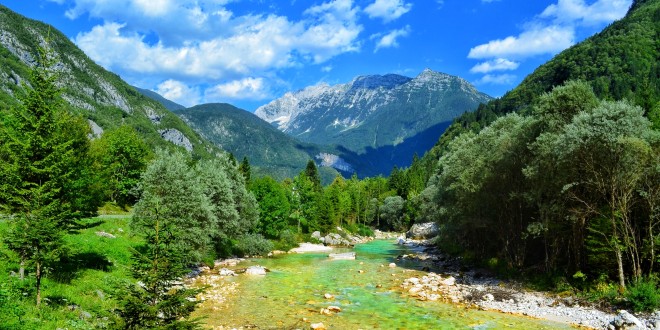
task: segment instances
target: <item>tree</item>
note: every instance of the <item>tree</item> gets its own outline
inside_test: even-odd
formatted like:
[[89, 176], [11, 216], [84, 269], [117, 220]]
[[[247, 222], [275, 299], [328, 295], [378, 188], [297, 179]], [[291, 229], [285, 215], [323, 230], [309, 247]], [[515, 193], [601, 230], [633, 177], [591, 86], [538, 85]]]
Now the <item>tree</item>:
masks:
[[107, 188], [105, 197], [123, 207], [134, 204], [137, 200], [134, 190], [140, 180], [140, 176], [146, 168], [151, 152], [147, 144], [138, 136], [136, 131], [131, 127], [127, 125], [123, 125], [118, 128], [106, 131], [98, 140], [93, 141], [91, 150], [92, 154], [95, 159], [95, 166]]
[[305, 169], [301, 174], [308, 178], [311, 182], [312, 183], [315, 190], [320, 191], [322, 190], [320, 175], [318, 171], [318, 169], [314, 161], [310, 159], [307, 164]]
[[251, 186], [251, 192], [255, 195], [260, 211], [259, 232], [272, 239], [278, 238], [282, 232], [288, 227], [288, 217], [291, 212], [290, 204], [287, 198], [286, 192], [282, 186], [269, 176], [255, 179]]
[[213, 207], [202, 186], [198, 182], [194, 171], [187, 165], [190, 160], [188, 156], [179, 151], [171, 153], [163, 150], [156, 150], [155, 159], [147, 168], [140, 183], [141, 197], [135, 206], [131, 226], [138, 234], [148, 234], [144, 230], [150, 229], [155, 221], [164, 228], [173, 228], [177, 231], [176, 240], [170, 244], [177, 244], [178, 251], [187, 257], [186, 262], [197, 262], [211, 249], [211, 239], [218, 231], [217, 219], [213, 212]]
[[194, 298], [199, 290], [185, 288], [178, 283], [187, 271], [185, 267], [186, 263], [185, 252], [180, 242], [179, 231], [168, 215], [161, 218], [161, 213], [155, 212], [151, 217], [145, 218], [138, 224], [139, 230], [145, 237], [145, 244], [133, 252], [131, 269], [132, 275], [138, 282], [126, 286], [119, 296], [121, 304], [119, 312], [123, 322], [120, 326], [125, 329], [196, 329], [201, 328], [196, 320], [187, 319], [194, 310], [198, 302]]
[[381, 219], [393, 230], [402, 232], [407, 230], [407, 223], [404, 222], [403, 212], [404, 210], [404, 199], [400, 196], [392, 196], [385, 198], [383, 204], [379, 210]]
[[243, 176], [245, 180], [245, 182], [249, 185], [251, 182], [251, 168], [248, 160], [245, 156], [239, 166], [239, 170]]
[[8, 114], [2, 117], [0, 132], [0, 180], [0, 204], [8, 214], [14, 214], [10, 230], [5, 238], [7, 245], [20, 256], [22, 264], [34, 267], [36, 284], [36, 305], [41, 305], [41, 282], [48, 264], [56, 261], [63, 252], [63, 236], [74, 227], [76, 220], [96, 213], [99, 201], [94, 186], [87, 154], [89, 147], [87, 136], [89, 129], [85, 121], [68, 113], [56, 84], [57, 75], [50, 71], [56, 61], [50, 52], [41, 49], [38, 58], [38, 64], [30, 71], [29, 82], [30, 86], [24, 85], [27, 94], [19, 96], [20, 105], [11, 108]]

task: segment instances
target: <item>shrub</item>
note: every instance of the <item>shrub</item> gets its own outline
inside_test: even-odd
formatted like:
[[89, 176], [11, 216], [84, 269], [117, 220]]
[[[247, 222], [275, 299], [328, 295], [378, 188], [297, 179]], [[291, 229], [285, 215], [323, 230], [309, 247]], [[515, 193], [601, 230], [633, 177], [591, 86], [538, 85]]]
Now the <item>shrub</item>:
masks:
[[628, 288], [625, 294], [629, 304], [635, 312], [652, 311], [660, 307], [660, 293], [657, 288], [656, 282], [651, 279], [641, 279]]
[[279, 236], [279, 241], [275, 242], [275, 247], [279, 250], [287, 251], [298, 246], [298, 240], [295, 234], [291, 231], [287, 229], [282, 231]]
[[272, 242], [268, 240], [260, 234], [244, 234], [238, 241], [235, 246], [237, 254], [241, 256], [263, 256], [267, 254], [275, 248]]

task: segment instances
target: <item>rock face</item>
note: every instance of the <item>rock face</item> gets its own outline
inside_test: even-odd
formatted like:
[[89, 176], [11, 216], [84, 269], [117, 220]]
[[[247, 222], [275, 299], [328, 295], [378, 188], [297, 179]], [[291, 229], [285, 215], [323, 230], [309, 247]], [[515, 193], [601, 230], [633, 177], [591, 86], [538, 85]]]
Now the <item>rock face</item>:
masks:
[[475, 110], [480, 103], [490, 101], [490, 97], [478, 91], [465, 80], [457, 77], [427, 69], [414, 78], [394, 74], [359, 76], [348, 83], [331, 86], [327, 84], [311, 86], [296, 92], [287, 93], [282, 97], [257, 109], [255, 114], [284, 132], [305, 142], [341, 146], [357, 154], [363, 154], [363, 161], [370, 161], [373, 167], [370, 172], [359, 171], [359, 175], [388, 174], [394, 165], [408, 165], [415, 152], [421, 154], [430, 148], [453, 119], [465, 112]]
[[428, 223], [414, 224], [411, 228], [406, 234], [406, 238], [417, 239], [427, 239], [435, 237], [439, 234], [439, 228], [436, 222], [429, 222]]
[[190, 141], [183, 133], [176, 129], [170, 128], [171, 129], [166, 129], [158, 131], [163, 139], [172, 143], [176, 145], [184, 148], [189, 151], [192, 151], [193, 147], [192, 143]]

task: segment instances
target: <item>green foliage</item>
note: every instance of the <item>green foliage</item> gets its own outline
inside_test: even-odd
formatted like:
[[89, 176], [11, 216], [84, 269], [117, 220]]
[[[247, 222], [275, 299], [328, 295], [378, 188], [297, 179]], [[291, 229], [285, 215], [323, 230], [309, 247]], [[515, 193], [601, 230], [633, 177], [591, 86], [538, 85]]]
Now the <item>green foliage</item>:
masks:
[[236, 251], [239, 256], [265, 256], [274, 249], [274, 244], [259, 234], [248, 233], [244, 235], [239, 238], [236, 244]]
[[190, 160], [187, 156], [180, 152], [169, 153], [163, 150], [157, 150], [155, 159], [147, 168], [140, 183], [141, 197], [135, 206], [133, 219], [131, 226], [136, 233], [145, 234], [142, 230], [149, 229], [151, 224], [156, 220], [161, 224], [174, 227], [177, 231], [177, 241], [171, 244], [178, 244], [181, 251], [187, 258], [188, 263], [199, 261], [204, 253], [208, 252], [211, 247], [211, 237], [218, 232], [217, 220], [213, 212], [213, 206], [205, 194], [204, 187], [197, 183], [197, 179], [194, 173], [187, 164]]
[[273, 179], [269, 177], [262, 177], [254, 180], [250, 186], [250, 190], [254, 195], [259, 206], [260, 211], [259, 232], [263, 234], [267, 237], [273, 239], [280, 237], [281, 233], [288, 228], [288, 224], [289, 216], [291, 211], [290, 206], [285, 189]]
[[114, 129], [106, 131], [100, 138], [92, 142], [91, 151], [92, 156], [95, 160], [94, 168], [106, 185], [106, 198], [123, 207], [134, 204], [137, 201], [135, 189], [140, 179], [140, 176], [146, 168], [151, 152], [146, 144], [132, 127], [124, 125]]
[[52, 53], [41, 49], [38, 64], [30, 73], [30, 89], [26, 85], [27, 93], [18, 105], [11, 107], [9, 113], [1, 117], [0, 136], [0, 181], [0, 205], [9, 214], [14, 214], [10, 229], [4, 239], [10, 249], [16, 252], [21, 261], [34, 268], [35, 272], [37, 307], [41, 302], [41, 282], [48, 266], [59, 258], [63, 251], [63, 237], [67, 229], [72, 229], [77, 219], [96, 212], [99, 200], [92, 184], [93, 180], [87, 155], [89, 144], [86, 135], [88, 128], [80, 118], [70, 115], [66, 110], [56, 84], [57, 76], [50, 71], [54, 61]]
[[651, 312], [657, 310], [660, 306], [660, 292], [658, 289], [656, 281], [652, 279], [640, 279], [627, 289], [625, 296], [634, 312]]
[[125, 329], [195, 329], [200, 328], [196, 320], [187, 320], [198, 302], [192, 298], [200, 291], [184, 288], [175, 284], [187, 271], [185, 267], [186, 263], [185, 252], [178, 236], [180, 231], [173, 222], [156, 214], [152, 217], [143, 219], [139, 224], [139, 232], [145, 234], [145, 245], [133, 251], [133, 261], [131, 265], [131, 271], [137, 283], [127, 285], [120, 296], [121, 304], [119, 311], [122, 321], [119, 326]]

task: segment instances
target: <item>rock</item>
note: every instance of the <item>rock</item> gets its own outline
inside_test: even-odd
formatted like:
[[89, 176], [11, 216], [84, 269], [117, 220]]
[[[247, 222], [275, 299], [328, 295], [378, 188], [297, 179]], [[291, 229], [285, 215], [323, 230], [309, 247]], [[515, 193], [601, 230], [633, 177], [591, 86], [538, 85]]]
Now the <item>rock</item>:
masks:
[[98, 231], [94, 233], [97, 234], [95, 235], [102, 237], [111, 238], [109, 239], [114, 239], [117, 237], [109, 233], [102, 231]]
[[484, 301], [488, 301], [486, 302], [494, 301], [494, 296], [491, 294], [489, 293], [484, 295], [483, 294], [482, 299]]
[[259, 266], [251, 266], [247, 268], [245, 272], [246, 275], [266, 275], [267, 270], [266, 269], [265, 267]]
[[329, 310], [325, 308], [323, 308], [320, 310], [320, 314], [322, 315], [326, 315], [329, 316], [334, 314]]
[[325, 293], [324, 296], [325, 299], [334, 299], [334, 296], [333, 295], [329, 293]]
[[326, 328], [324, 324], [322, 323], [312, 323], [310, 326], [311, 329], [316, 330], [325, 330]]
[[628, 312], [624, 310], [620, 310], [617, 315], [610, 323], [615, 329], [645, 329], [645, 326], [641, 322], [641, 321], [634, 316]]
[[354, 252], [348, 252], [346, 253], [342, 253], [330, 254], [327, 256], [331, 259], [336, 260], [355, 260], [356, 256], [356, 253]]
[[453, 277], [451, 276], [444, 280], [443, 279], [440, 283], [443, 285], [450, 286], [456, 285], [455, 284], [456, 279]]
[[405, 238], [401, 236], [397, 238], [397, 244], [400, 245], [404, 245], [406, 242]]
[[396, 264], [394, 263], [390, 263], [389, 266], [391, 268], [395, 268], [396, 266]]
[[426, 239], [434, 237], [439, 234], [439, 228], [436, 222], [429, 222], [428, 223], [414, 224], [411, 228], [406, 234], [406, 238], [419, 239]]
[[165, 129], [158, 131], [163, 139], [176, 145], [184, 148], [188, 151], [192, 151], [193, 147], [192, 143], [190, 141], [183, 133], [178, 130], [173, 128]]
[[327, 309], [332, 312], [336, 313], [341, 312], [341, 308], [337, 306], [328, 306], [328, 308]]
[[320, 240], [322, 237], [320, 233], [320, 231], [316, 231], [312, 233], [311, 237], [316, 239]]
[[321, 244], [304, 243], [300, 243], [298, 248], [291, 249], [289, 252], [294, 253], [319, 252], [323, 252], [332, 251], [332, 248]]
[[222, 268], [219, 272], [218, 274], [221, 276], [236, 276], [236, 273], [232, 270], [226, 268]]

